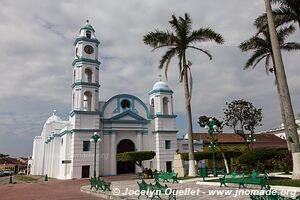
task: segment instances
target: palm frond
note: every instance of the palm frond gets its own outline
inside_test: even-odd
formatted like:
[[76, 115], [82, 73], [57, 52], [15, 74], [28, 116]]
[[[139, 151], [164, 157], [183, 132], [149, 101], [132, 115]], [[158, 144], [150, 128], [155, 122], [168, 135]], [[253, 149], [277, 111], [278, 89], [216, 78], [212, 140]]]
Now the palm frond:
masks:
[[254, 68], [258, 63], [257, 61], [261, 61], [262, 59], [268, 55], [269, 54], [265, 52], [260, 50], [256, 50], [248, 60], [245, 65], [244, 67], [244, 71], [245, 69], [249, 69], [250, 65], [251, 66]]
[[207, 55], [208, 56], [210, 60], [212, 60], [212, 56], [208, 50], [206, 50], [192, 46], [186, 46], [189, 48], [195, 49], [200, 51]]
[[168, 45], [168, 39], [170, 36], [169, 32], [167, 31], [168, 32], [156, 30], [154, 32], [150, 32], [144, 36], [143, 40], [145, 44], [146, 44], [152, 47], [152, 48], [156, 48], [160, 46], [163, 47]]
[[281, 28], [276, 32], [278, 33], [278, 37], [279, 43], [283, 43], [289, 35], [290, 35], [295, 32], [295, 27], [292, 25], [291, 25], [288, 27]]
[[169, 64], [171, 60], [174, 56], [176, 53], [176, 48], [170, 48], [161, 58], [160, 62], [159, 69], [161, 69], [165, 67], [165, 76], [167, 80], [167, 72], [169, 65]]
[[253, 36], [255, 37], [252, 37], [245, 41], [240, 44], [239, 47], [243, 52], [251, 50], [260, 49], [269, 49], [271, 47], [269, 43], [267, 42], [266, 38], [263, 39], [257, 36]]
[[266, 55], [265, 60], [265, 70], [267, 75], [269, 75], [270, 66], [269, 68], [270, 64], [270, 60], [271, 54], [267, 54], [269, 55]]
[[216, 32], [209, 28], [203, 28], [196, 30], [192, 31], [191, 35], [188, 38], [188, 43], [198, 42], [213, 41], [214, 41], [219, 44], [223, 44], [224, 43], [224, 39], [221, 34], [216, 33]]
[[291, 51], [300, 50], [300, 44], [295, 42], [288, 42], [286, 43], [281, 45], [280, 47], [282, 50]]

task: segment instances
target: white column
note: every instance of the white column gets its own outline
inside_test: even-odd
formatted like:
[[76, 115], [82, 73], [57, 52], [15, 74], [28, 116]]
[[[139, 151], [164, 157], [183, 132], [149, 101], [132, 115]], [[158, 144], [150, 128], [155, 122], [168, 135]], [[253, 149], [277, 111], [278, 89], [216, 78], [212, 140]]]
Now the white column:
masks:
[[142, 131], [137, 131], [137, 151], [143, 151], [143, 138]]
[[160, 163], [161, 165], [160, 161], [161, 163], [160, 154], [159, 141], [160, 143], [159, 137], [159, 133], [155, 133], [157, 134], [154, 134], [155, 142], [155, 147], [154, 147], [156, 151], [156, 160], [157, 164], [156, 168], [159, 172], [161, 170], [161, 166]]
[[110, 171], [111, 175], [115, 175], [117, 174], [116, 165], [117, 165], [116, 160], [116, 145], [117, 147], [116, 140], [116, 132], [112, 132], [111, 137], [111, 144], [110, 142], [111, 148], [111, 152], [110, 150], [111, 154], [110, 156], [111, 164], [110, 162], [111, 169]]

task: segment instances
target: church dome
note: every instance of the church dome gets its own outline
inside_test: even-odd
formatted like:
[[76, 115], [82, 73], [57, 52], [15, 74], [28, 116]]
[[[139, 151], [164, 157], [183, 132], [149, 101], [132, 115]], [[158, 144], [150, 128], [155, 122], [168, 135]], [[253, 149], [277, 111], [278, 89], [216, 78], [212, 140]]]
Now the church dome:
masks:
[[62, 121], [60, 117], [56, 115], [56, 110], [54, 110], [53, 113], [53, 115], [48, 118], [46, 122], [46, 124], [49, 124], [54, 122], [58, 122]]
[[83, 27], [79, 30], [81, 31], [83, 29], [88, 30], [95, 31], [91, 24], [90, 25], [89, 20], [87, 20]]
[[158, 92], [166, 92], [173, 93], [173, 91], [168, 87], [167, 83], [166, 83], [162, 81], [160, 81], [156, 82], [153, 86], [152, 91], [151, 89], [150, 94]]

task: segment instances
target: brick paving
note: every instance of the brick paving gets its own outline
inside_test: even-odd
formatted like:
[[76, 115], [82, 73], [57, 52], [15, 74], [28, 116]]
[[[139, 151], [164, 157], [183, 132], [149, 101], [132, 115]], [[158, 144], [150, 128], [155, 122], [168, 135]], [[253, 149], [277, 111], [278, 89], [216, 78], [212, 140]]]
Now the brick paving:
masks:
[[[4, 184], [0, 185], [0, 200], [70, 200], [100, 200], [102, 199], [91, 195], [84, 193], [80, 191], [80, 187], [84, 185], [88, 185], [89, 183], [88, 179], [61, 180], [54, 179], [50, 179], [47, 182], [43, 181], [36, 183], [28, 183], [8, 184]], [[114, 176], [110, 177], [103, 178], [110, 181], [121, 180], [128, 180], [137, 178], [137, 176]]]
[[[177, 183], [174, 184], [170, 183], [166, 183], [169, 188], [175, 189], [183, 194], [178, 194], [176, 199], [181, 200], [187, 200], [212, 199], [216, 200], [220, 199], [225, 200], [250, 200], [249, 194], [250, 190], [261, 191], [259, 186], [250, 185], [245, 189], [238, 189], [236, 184], [229, 184], [229, 187], [224, 187], [220, 188], [219, 183], [215, 182], [211, 182], [191, 181], [193, 182]], [[90, 186], [88, 185], [81, 188], [82, 192], [86, 192], [99, 197], [110, 199], [137, 199], [138, 195], [134, 194], [129, 194], [125, 191], [129, 189], [132, 193], [134, 191], [138, 193], [138, 188], [137, 181], [141, 180], [131, 180], [127, 181], [116, 181], [112, 182], [111, 186], [112, 192], [105, 192], [105, 193], [100, 190], [96, 191], [95, 189], [90, 190]], [[216, 193], [213, 195], [209, 193], [214, 191], [223, 192], [218, 195]], [[285, 188], [281, 186], [279, 187], [274, 187], [277, 191]], [[147, 180], [145, 182], [154, 184], [153, 178], [152, 180]], [[168, 199], [167, 195], [161, 195], [162, 199]], [[140, 199], [152, 199], [141, 195]], [[300, 190], [297, 190], [298, 195]], [[293, 196], [291, 195], [285, 195], [288, 196]]]
[[[113, 199], [137, 199], [137, 195], [122, 195], [122, 197], [114, 195], [110, 192], [102, 193], [104, 192], [94, 190], [90, 191], [89, 180], [87, 179], [61, 180], [51, 179], [47, 182], [43, 181], [36, 183], [28, 183], [8, 184], [0, 185], [0, 200], [70, 200], [68, 199], [77, 200], [100, 200], [109, 198]], [[166, 183], [169, 187], [182, 192], [189, 192], [185, 189], [190, 187], [190, 193], [193, 191], [198, 194], [193, 195], [177, 195], [177, 199], [182, 200], [194, 200], [203, 199], [216, 200], [220, 199], [225, 200], [243, 200], [245, 199], [250, 200], [249, 195], [237, 195], [235, 198], [235, 192], [238, 191], [235, 185], [225, 188], [220, 188], [218, 183], [212, 182], [201, 182], [193, 181], [178, 184]], [[118, 176], [104, 177], [105, 181], [112, 181], [111, 190], [117, 188], [121, 194], [125, 192], [126, 188], [134, 190], [138, 189], [137, 181], [141, 181], [134, 175], [125, 176]], [[209, 190], [217, 190], [221, 191], [221, 189], [225, 191], [233, 190], [232, 191], [231, 195], [209, 195]], [[257, 189], [259, 188], [250, 186], [246, 189]], [[148, 183], [150, 182], [154, 183], [154, 179], [145, 181]], [[280, 186], [275, 189], [284, 189], [284, 187]], [[166, 196], [162, 195], [163, 200], [168, 198]], [[147, 199], [143, 195], [142, 200]], [[297, 193], [300, 194], [300, 187]], [[81, 192], [82, 189], [86, 192]], [[240, 190], [244, 192], [244, 189]]]

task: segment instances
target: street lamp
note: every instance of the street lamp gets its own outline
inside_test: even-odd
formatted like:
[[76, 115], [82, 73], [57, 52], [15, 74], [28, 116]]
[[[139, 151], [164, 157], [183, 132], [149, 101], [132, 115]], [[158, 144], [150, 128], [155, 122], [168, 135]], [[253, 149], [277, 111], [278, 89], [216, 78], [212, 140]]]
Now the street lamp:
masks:
[[247, 139], [247, 142], [250, 143], [251, 147], [251, 150], [253, 150], [253, 142], [257, 141], [256, 140], [255, 136], [253, 135], [249, 135]]
[[94, 132], [94, 135], [92, 136], [90, 141], [93, 142], [93, 140], [95, 144], [94, 149], [94, 171], [93, 175], [95, 179], [96, 177], [96, 145], [98, 141], [101, 141], [101, 139], [97, 132]]
[[214, 121], [211, 117], [204, 128], [209, 129], [209, 131], [211, 142], [212, 153], [213, 163], [213, 173], [215, 177], [217, 176], [216, 163], [214, 149], [215, 144], [214, 137], [214, 132], [217, 128], [217, 126], [216, 126]]

